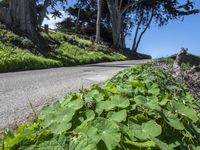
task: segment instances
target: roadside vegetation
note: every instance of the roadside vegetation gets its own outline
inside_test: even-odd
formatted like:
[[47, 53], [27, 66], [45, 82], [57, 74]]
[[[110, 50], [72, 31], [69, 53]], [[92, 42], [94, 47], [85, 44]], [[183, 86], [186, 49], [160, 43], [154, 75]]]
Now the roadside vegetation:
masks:
[[40, 69], [57, 67], [75, 65], [81, 64], [94, 63], [108, 61], [114, 61], [125, 60], [129, 59], [125, 55], [112, 51], [109, 47], [102, 45], [95, 46], [91, 41], [79, 38], [78, 37], [65, 34], [58, 32], [50, 32], [48, 35], [42, 32], [42, 35], [49, 46], [49, 50], [45, 50], [41, 52], [37, 51], [33, 43], [28, 39], [17, 35], [7, 29], [4, 25], [0, 24], [0, 72], [20, 71], [25, 70]]
[[164, 149], [168, 150], [177, 149], [199, 149], [200, 141], [200, 117], [197, 110], [200, 106], [196, 99], [186, 87], [177, 83], [173, 78], [162, 70], [158, 69], [151, 69], [152, 64], [136, 66], [121, 72], [109, 81], [102, 84], [92, 86], [90, 90], [83, 90], [79, 92], [69, 94], [62, 100], [46, 106], [36, 118], [34, 123], [30, 125], [27, 124], [19, 127], [15, 133], [8, 131], [1, 135], [2, 140], [0, 149], [22, 149], [31, 150], [44, 149], [48, 147], [49, 150], [57, 149], [84, 150], [106, 149], [110, 150], [119, 149]]

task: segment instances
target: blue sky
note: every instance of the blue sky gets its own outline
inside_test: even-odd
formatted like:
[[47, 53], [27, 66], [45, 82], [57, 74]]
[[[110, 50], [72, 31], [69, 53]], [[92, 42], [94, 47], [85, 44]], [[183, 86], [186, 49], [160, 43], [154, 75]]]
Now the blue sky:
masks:
[[[151, 28], [146, 32], [143, 38], [138, 51], [142, 53], [149, 54], [153, 56], [154, 58], [164, 56], [168, 56], [175, 53], [179, 51], [181, 47], [185, 47], [189, 49], [189, 52], [200, 56], [200, 14], [196, 14], [198, 15], [194, 15], [185, 17], [184, 21], [181, 21], [175, 20], [171, 22], [167, 25], [159, 28], [155, 25], [152, 24]], [[131, 48], [132, 40], [130, 38], [127, 38], [127, 46]], [[199, 0], [195, 0], [196, 7], [200, 9], [200, 2]]]
[[[146, 32], [143, 38], [139, 47], [138, 52], [142, 53], [149, 54], [154, 58], [159, 57], [163, 57], [171, 55], [179, 51], [181, 47], [185, 47], [189, 49], [189, 52], [200, 56], [200, 14], [196, 14], [198, 15], [193, 15], [185, 17], [186, 18], [182, 21], [178, 20], [171, 21], [168, 25], [162, 27], [158, 27], [154, 24], [152, 24], [151, 28]], [[63, 18], [55, 20], [53, 18], [50, 20], [45, 20], [45, 23], [50, 24], [51, 28], [55, 24], [53, 23], [61, 21]], [[127, 45], [127, 47], [131, 47], [132, 45], [132, 37], [127, 37], [126, 41]], [[196, 8], [200, 8], [200, 0], [192, 0], [196, 3]], [[69, 0], [68, 3], [69, 6], [74, 4], [76, 0]], [[65, 18], [68, 15], [64, 15]]]

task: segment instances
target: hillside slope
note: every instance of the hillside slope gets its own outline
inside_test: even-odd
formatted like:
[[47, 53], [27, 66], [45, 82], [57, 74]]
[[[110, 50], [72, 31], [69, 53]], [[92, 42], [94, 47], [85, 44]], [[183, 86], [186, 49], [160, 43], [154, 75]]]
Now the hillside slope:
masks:
[[115, 52], [108, 47], [104, 45], [97, 45], [88, 40], [82, 39], [72, 35], [68, 35], [63, 33], [57, 32], [49, 32], [49, 34], [41, 33], [44, 38], [47, 45], [48, 45], [48, 49], [38, 52], [34, 44], [28, 39], [24, 37], [19, 36], [15, 34], [8, 29], [2, 24], [0, 24], [0, 72], [20, 71], [24, 70], [41, 69], [48, 68], [65, 66], [82, 64], [102, 62], [109, 61], [116, 61], [127, 60], [128, 58], [122, 54]]

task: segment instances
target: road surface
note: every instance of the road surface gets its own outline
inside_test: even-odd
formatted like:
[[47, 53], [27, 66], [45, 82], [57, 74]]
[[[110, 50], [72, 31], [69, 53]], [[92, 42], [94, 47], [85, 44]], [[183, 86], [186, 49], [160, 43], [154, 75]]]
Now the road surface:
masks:
[[53, 102], [63, 97], [68, 93], [74, 91], [84, 88], [88, 88], [90, 85], [106, 81], [107, 80], [120, 71], [135, 64], [144, 63], [149, 60], [131, 60], [133, 61], [114, 62], [94, 64], [86, 65], [71, 67], [67, 67], [51, 69], [18, 72], [12, 73], [4, 73], [0, 74], [0, 130], [7, 128], [14, 128], [18, 124], [24, 123], [27, 119], [33, 112], [30, 105], [29, 100], [33, 106], [35, 110], [39, 111], [43, 106], [51, 102]]

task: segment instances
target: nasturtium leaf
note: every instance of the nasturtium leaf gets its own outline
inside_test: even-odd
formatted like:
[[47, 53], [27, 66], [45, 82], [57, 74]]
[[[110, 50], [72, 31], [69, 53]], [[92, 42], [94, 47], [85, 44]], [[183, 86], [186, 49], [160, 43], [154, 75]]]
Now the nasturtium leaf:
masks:
[[49, 137], [47, 141], [40, 142], [42, 141], [37, 142], [35, 145], [31, 146], [28, 148], [25, 149], [28, 150], [64, 150], [62, 149], [66, 150], [70, 150], [69, 147], [69, 141], [68, 137], [67, 137], [63, 135], [59, 135], [58, 137], [52, 137], [50, 140]]
[[67, 109], [70, 108], [75, 109], [73, 110], [78, 110], [82, 108], [84, 103], [83, 102], [82, 100], [76, 100], [69, 102], [67, 105]]
[[150, 138], [156, 145], [157, 146], [161, 149], [164, 150], [173, 150], [173, 148], [171, 148], [168, 144], [163, 142], [160, 140], [156, 138], [151, 136]]
[[108, 118], [114, 121], [119, 122], [125, 121], [127, 117], [127, 111], [126, 110], [122, 110], [118, 112], [112, 112], [108, 113]]
[[114, 104], [116, 103], [114, 103], [109, 100], [105, 101], [101, 101], [96, 104], [96, 110], [95, 110], [98, 115], [102, 115], [101, 114], [105, 109], [105, 111], [109, 111], [113, 109], [113, 107], [114, 109], [116, 105]]
[[117, 89], [112, 87], [107, 87], [104, 89], [108, 92], [115, 93], [117, 92]]
[[72, 93], [70, 94], [64, 98], [65, 99], [60, 102], [61, 106], [62, 107], [66, 107], [64, 106], [68, 105], [68, 103], [70, 103], [72, 101], [81, 100], [81, 95], [80, 94]]
[[164, 106], [170, 101], [169, 99], [165, 98], [160, 101], [162, 102], [159, 102], [159, 105]]
[[149, 88], [148, 93], [156, 96], [160, 94], [160, 89], [156, 87], [154, 87], [150, 89]]
[[112, 105], [113, 104], [116, 106], [114, 107], [125, 108], [129, 106], [129, 104], [130, 104], [128, 99], [122, 96], [118, 95], [114, 95], [113, 97], [112, 95], [110, 99], [112, 100], [110, 100]]
[[199, 119], [197, 115], [197, 112], [192, 108], [190, 108], [186, 106], [182, 103], [173, 101], [172, 104], [175, 111], [175, 112], [180, 114], [189, 118], [194, 122], [198, 121]]
[[161, 131], [161, 126], [159, 125], [154, 121], [150, 121], [140, 124], [142, 125], [138, 124], [137, 124], [133, 122], [129, 121], [128, 125], [129, 131], [129, 132], [133, 132], [133, 135], [137, 138], [138, 138], [142, 140], [148, 140], [150, 136], [155, 137], [159, 136], [160, 135], [162, 130]]
[[89, 91], [86, 95], [85, 93], [84, 98], [85, 102], [88, 102], [94, 100], [98, 102], [104, 100], [104, 94], [103, 93], [98, 91], [99, 90], [93, 90]]
[[135, 95], [134, 100], [136, 103], [136, 104], [141, 105], [145, 105], [143, 104], [147, 103], [147, 98], [143, 96], [139, 95], [140, 96], [136, 96]]
[[87, 110], [85, 114], [86, 114], [87, 120], [91, 121], [92, 120], [95, 118], [95, 114], [93, 110]]
[[72, 136], [70, 139], [69, 146], [69, 150], [95, 150], [97, 149], [96, 145], [93, 141], [93, 140], [89, 138], [86, 134], [82, 133], [77, 133], [77, 135]]
[[165, 116], [165, 118], [164, 118], [167, 123], [172, 127], [178, 130], [184, 130], [185, 128], [182, 122], [178, 119], [176, 115], [169, 111], [165, 110], [163, 112]]
[[69, 129], [70, 129], [71, 125], [69, 122], [70, 122], [75, 113], [75, 110], [73, 108], [69, 107], [60, 107], [60, 109], [56, 111], [52, 111], [52, 113], [50, 110], [44, 114], [40, 115], [39, 118], [41, 122], [41, 124], [43, 128], [47, 128], [48, 129], [54, 133], [59, 133], [59, 134]]
[[93, 127], [98, 129], [98, 133], [101, 138], [104, 142], [105, 143], [108, 150], [112, 150], [116, 148], [115, 147], [119, 144], [121, 136], [121, 133], [119, 131], [119, 126], [113, 121], [107, 119], [101, 118], [97, 118], [95, 121], [91, 122], [91, 126], [93, 126]]
[[156, 97], [148, 97], [148, 102], [144, 104], [144, 106], [152, 110], [155, 110], [160, 111], [161, 109], [161, 108], [158, 103], [158, 98]]
[[155, 147], [155, 143], [152, 141], [139, 142], [131, 141], [127, 139], [126, 138], [125, 143], [128, 144], [141, 148], [148, 148]]
[[101, 101], [97, 103], [96, 108], [95, 112], [96, 111], [99, 115], [104, 111], [102, 110], [108, 111], [112, 110], [117, 107], [120, 108], [125, 108], [129, 106], [130, 104], [129, 100], [126, 98], [119, 95], [114, 95], [116, 96], [111, 96], [110, 100], [105, 101]]
[[144, 87], [145, 85], [145, 84], [138, 80], [135, 80], [131, 82], [128, 82], [128, 84], [134, 87]]

